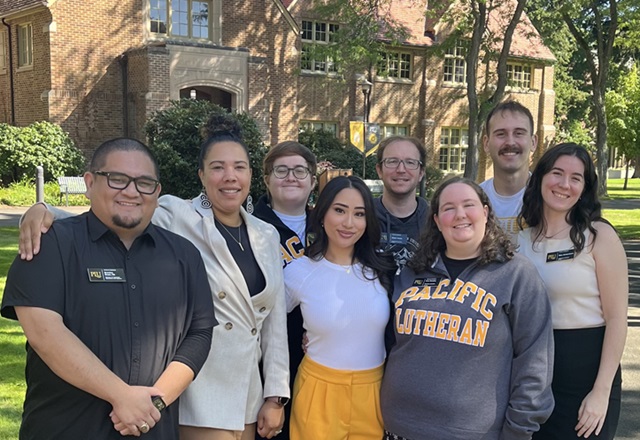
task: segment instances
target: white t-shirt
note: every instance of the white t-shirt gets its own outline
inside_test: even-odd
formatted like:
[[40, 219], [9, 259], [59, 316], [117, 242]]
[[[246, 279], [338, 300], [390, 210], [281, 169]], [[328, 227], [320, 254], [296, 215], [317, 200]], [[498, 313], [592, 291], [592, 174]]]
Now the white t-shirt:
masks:
[[[345, 370], [363, 370], [377, 367], [383, 363], [385, 358], [384, 334], [386, 325], [390, 316], [390, 305], [387, 293], [378, 280], [369, 280], [363, 276], [361, 264], [343, 266], [332, 263], [325, 259], [315, 261], [307, 257], [303, 257], [290, 262], [285, 273], [286, 300], [288, 311], [300, 305], [309, 342], [306, 354], [315, 362], [334, 369]], [[373, 272], [367, 269], [367, 277], [373, 278]]]
[[481, 183], [480, 186], [486, 193], [491, 203], [494, 212], [500, 224], [504, 231], [510, 234], [512, 238], [512, 242], [517, 242], [517, 237], [519, 230], [517, 223], [517, 217], [522, 207], [522, 200], [525, 189], [524, 187], [514, 195], [508, 196], [499, 195], [496, 191], [493, 182], [493, 177]]
[[295, 216], [287, 215], [279, 212], [275, 210], [272, 210], [280, 220], [300, 238], [301, 243], [305, 244], [306, 232], [306, 213], [301, 215]]

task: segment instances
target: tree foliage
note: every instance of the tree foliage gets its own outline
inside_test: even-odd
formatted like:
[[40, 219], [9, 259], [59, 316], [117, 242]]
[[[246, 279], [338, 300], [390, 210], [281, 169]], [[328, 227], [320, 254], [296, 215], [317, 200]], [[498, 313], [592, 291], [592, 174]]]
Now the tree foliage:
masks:
[[60, 176], [71, 175], [78, 175], [83, 172], [85, 161], [83, 154], [74, 144], [68, 134], [57, 125], [46, 121], [34, 123], [26, 127], [17, 127], [6, 124], [0, 124], [0, 183], [5, 186], [11, 183], [26, 180], [33, 180], [36, 175], [36, 167], [41, 164], [44, 169], [44, 175], [45, 181], [51, 181]]
[[[606, 97], [607, 114], [609, 125], [608, 141], [611, 147], [617, 148], [619, 156], [624, 156], [627, 164], [634, 158], [640, 157], [640, 63], [636, 62], [632, 67], [627, 75], [623, 77], [616, 88], [607, 92]], [[627, 184], [625, 173], [625, 189]]]
[[200, 147], [203, 141], [201, 129], [212, 114], [226, 114], [237, 119], [242, 127], [242, 137], [250, 152], [250, 163], [252, 171], [251, 194], [254, 199], [266, 191], [262, 177], [262, 161], [266, 152], [266, 148], [262, 140], [262, 136], [255, 121], [247, 113], [231, 113], [227, 110], [208, 101], [185, 99], [171, 102], [168, 108], [154, 112], [145, 127], [150, 146], [158, 161], [163, 191], [185, 199], [194, 197], [201, 191], [202, 185], [197, 174]]
[[[362, 178], [362, 171], [363, 163], [362, 154], [354, 147], [350, 145], [346, 145], [337, 138], [333, 132], [324, 130], [305, 130], [299, 133], [298, 141], [309, 148], [316, 156], [318, 162], [329, 162], [336, 169], [352, 169], [354, 174]], [[376, 161], [376, 154], [369, 156], [366, 160], [366, 177], [370, 179], [377, 179], [377, 173], [375, 169]]]

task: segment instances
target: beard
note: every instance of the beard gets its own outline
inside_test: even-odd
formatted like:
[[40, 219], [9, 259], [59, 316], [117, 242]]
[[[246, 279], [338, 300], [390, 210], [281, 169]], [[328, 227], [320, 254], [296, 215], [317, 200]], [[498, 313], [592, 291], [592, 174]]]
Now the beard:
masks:
[[117, 226], [126, 229], [133, 229], [140, 225], [142, 218], [133, 218], [129, 217], [125, 218], [115, 214], [112, 218], [112, 222]]

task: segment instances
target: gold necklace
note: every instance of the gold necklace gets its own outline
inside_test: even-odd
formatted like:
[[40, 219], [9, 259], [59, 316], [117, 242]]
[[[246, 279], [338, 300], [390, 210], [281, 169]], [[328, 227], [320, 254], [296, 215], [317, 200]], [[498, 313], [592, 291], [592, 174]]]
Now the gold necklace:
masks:
[[562, 233], [568, 229], [571, 228], [572, 225], [567, 225], [559, 230], [559, 231], [551, 235], [544, 234], [544, 238], [549, 239], [550, 239], [554, 238]]
[[241, 242], [241, 230], [242, 222], [241, 224], [238, 228], [238, 239], [235, 238], [222, 222], [216, 220], [218, 224], [223, 227], [223, 228], [229, 235], [238, 245], [240, 247], [241, 251], [245, 251], [245, 250]]

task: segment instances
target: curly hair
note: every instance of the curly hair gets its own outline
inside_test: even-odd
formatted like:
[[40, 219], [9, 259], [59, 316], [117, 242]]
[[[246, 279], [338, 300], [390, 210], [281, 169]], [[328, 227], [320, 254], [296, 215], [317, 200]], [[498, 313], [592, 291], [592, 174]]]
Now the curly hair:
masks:
[[345, 189], [356, 189], [361, 195], [364, 202], [366, 226], [364, 233], [355, 244], [352, 262], [359, 261], [363, 266], [372, 270], [383, 286], [390, 294], [393, 287], [393, 277], [396, 267], [392, 257], [376, 251], [380, 246], [381, 230], [376, 216], [372, 194], [362, 179], [355, 176], [338, 176], [328, 182], [322, 191], [312, 212], [310, 217], [308, 234], [312, 242], [305, 251], [305, 255], [316, 261], [324, 257], [328, 249], [329, 239], [323, 227], [324, 218], [338, 193]]
[[246, 153], [248, 159], [250, 156], [250, 152], [242, 137], [242, 128], [239, 122], [233, 118], [231, 114], [213, 114], [203, 126], [201, 129], [201, 136], [205, 139], [200, 148], [199, 159], [199, 168], [204, 170], [204, 161], [211, 148], [218, 143], [227, 141], [237, 143], [242, 146]]
[[420, 238], [418, 249], [407, 265], [416, 272], [424, 271], [433, 264], [438, 256], [446, 250], [447, 246], [444, 236], [438, 228], [434, 218], [439, 212], [441, 195], [444, 189], [453, 184], [459, 183], [466, 184], [474, 190], [482, 204], [488, 208], [487, 222], [484, 236], [480, 244], [479, 264], [484, 265], [496, 261], [507, 261], [513, 258], [515, 251], [515, 247], [508, 235], [499, 225], [488, 197], [479, 185], [470, 179], [456, 176], [441, 183], [435, 192], [431, 200], [430, 207], [432, 215], [428, 216], [424, 231]]
[[602, 216], [601, 204], [597, 195], [598, 180], [593, 161], [587, 150], [583, 147], [575, 143], [561, 143], [547, 150], [540, 159], [529, 180], [523, 196], [523, 206], [518, 217], [518, 224], [522, 230], [525, 225], [536, 229], [536, 233], [533, 243], [539, 242], [543, 238], [547, 228], [547, 223], [543, 213], [544, 202], [541, 189], [544, 176], [551, 172], [557, 160], [562, 156], [572, 156], [580, 160], [584, 166], [584, 190], [576, 203], [567, 213], [565, 219], [571, 227], [569, 236], [578, 254], [584, 249], [586, 242], [584, 231], [588, 228], [596, 241], [597, 231], [591, 224], [596, 221], [600, 221], [610, 224]]

